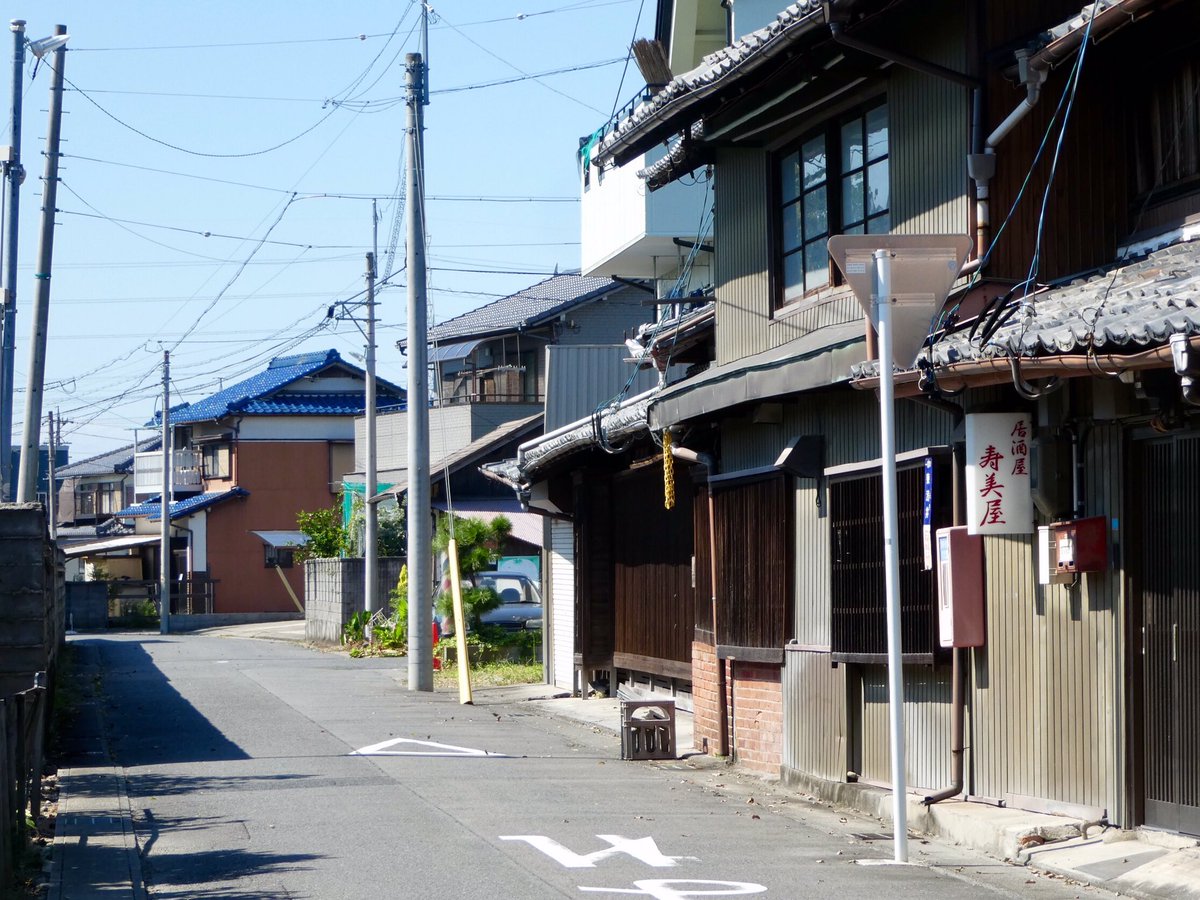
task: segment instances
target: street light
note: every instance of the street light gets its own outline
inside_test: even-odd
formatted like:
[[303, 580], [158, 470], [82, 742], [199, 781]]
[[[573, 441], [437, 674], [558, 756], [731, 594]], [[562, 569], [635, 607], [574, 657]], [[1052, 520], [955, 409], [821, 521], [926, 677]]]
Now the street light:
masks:
[[878, 332], [884, 537], [883, 545], [888, 645], [890, 745], [893, 790], [894, 862], [908, 862], [905, 757], [903, 722], [903, 682], [900, 610], [898, 523], [895, 446], [894, 364], [909, 369], [927, 338], [933, 316], [941, 308], [973, 243], [968, 236], [944, 235], [840, 235], [828, 241], [829, 254], [843, 274]]

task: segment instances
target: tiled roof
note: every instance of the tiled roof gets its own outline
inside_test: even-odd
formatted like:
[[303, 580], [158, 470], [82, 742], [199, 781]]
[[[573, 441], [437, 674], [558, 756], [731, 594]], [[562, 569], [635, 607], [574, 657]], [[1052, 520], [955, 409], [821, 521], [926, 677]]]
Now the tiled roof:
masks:
[[[288, 392], [273, 398], [249, 400], [238, 409], [238, 413], [250, 415], [329, 415], [343, 414], [356, 415], [365, 412], [364, 395], [360, 393], [325, 393], [305, 394]], [[379, 401], [376, 409], [383, 410], [403, 409], [406, 404], [402, 401], [385, 402]]]
[[[457, 341], [469, 337], [480, 337], [535, 326], [575, 306], [591, 300], [607, 292], [621, 287], [620, 283], [608, 278], [583, 276], [576, 274], [559, 274], [486, 305], [430, 327], [428, 332], [429, 342]], [[399, 342], [401, 351], [406, 350], [406, 339]]]
[[136, 446], [131, 444], [61, 467], [56, 470], [56, 477], [65, 478], [106, 475], [132, 471], [134, 452], [149, 452], [161, 447], [161, 437], [156, 436], [138, 442]]
[[[628, 143], [653, 124], [663, 124], [666, 120], [682, 113], [722, 83], [751, 70], [766, 62], [816, 25], [824, 23], [821, 1], [817, 0], [797, 0], [777, 14], [774, 22], [742, 37], [732, 44], [705, 57], [699, 66], [678, 76], [636, 109], [632, 115], [617, 124], [614, 130], [602, 139], [595, 154], [596, 159], [612, 155], [620, 145]], [[674, 131], [690, 125], [692, 121], [684, 121]]]
[[[1200, 334], [1200, 239], [1157, 250], [1136, 261], [1031, 296], [1035, 316], [1027, 326], [1019, 312], [995, 333], [985, 346], [970, 338], [968, 329], [956, 332], [934, 344], [933, 359], [938, 366], [970, 360], [1013, 356], [1028, 358], [1083, 351], [1090, 347], [1107, 353], [1133, 351], [1167, 342], [1173, 333]], [[856, 365], [855, 375], [871, 377], [878, 373], [877, 363]]]
[[[272, 398], [274, 393], [299, 380], [336, 366], [360, 376], [364, 374], [362, 370], [344, 361], [335, 349], [272, 359], [267, 369], [195, 403], [184, 405], [171, 413], [172, 423], [177, 425], [205, 421], [214, 421], [232, 414], [264, 414], [349, 415], [360, 413], [365, 409], [363, 395], [335, 394], [290, 394], [285, 398]], [[403, 389], [384, 381], [376, 380], [379, 397], [404, 398]], [[328, 397], [327, 403], [316, 402], [312, 398]], [[346, 398], [357, 396], [357, 404], [351, 404]]]
[[[172, 520], [190, 515], [196, 512], [232, 498], [249, 496], [249, 491], [236, 487], [226, 491], [204, 493], [171, 502], [169, 506], [169, 515]], [[161, 497], [131, 506], [117, 512], [114, 518], [125, 518], [148, 517], [150, 521], [161, 520]]]

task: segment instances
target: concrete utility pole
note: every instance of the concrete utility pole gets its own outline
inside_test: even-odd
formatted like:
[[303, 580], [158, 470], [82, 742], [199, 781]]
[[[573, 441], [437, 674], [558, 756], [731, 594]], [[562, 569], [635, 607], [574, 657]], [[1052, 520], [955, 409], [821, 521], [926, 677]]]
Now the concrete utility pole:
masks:
[[[33, 502], [37, 496], [39, 442], [43, 395], [50, 292], [62, 109], [65, 51], [65, 39], [53, 52], [52, 75], [43, 196], [41, 236], [35, 273], [36, 285], [33, 328], [27, 386], [20, 473], [18, 483], [18, 501]], [[55, 25], [55, 38], [65, 38], [67, 28], [63, 25]]]
[[[366, 466], [364, 487], [365, 543], [364, 552], [365, 608], [370, 615], [380, 608], [378, 581], [378, 507], [374, 500], [377, 489], [376, 375], [375, 310], [375, 298], [376, 258], [374, 252], [366, 254], [367, 305], [368, 309], [366, 336], [367, 340], [365, 363], [366, 374], [365, 391]], [[372, 212], [374, 221], [375, 208], [373, 203]]]
[[8, 183], [8, 192], [5, 224], [3, 317], [0, 335], [0, 501], [12, 500], [11, 473], [16, 301], [20, 187], [25, 175], [20, 160], [22, 111], [22, 79], [25, 57], [25, 20], [15, 19], [9, 24], [14, 36], [12, 83], [11, 122], [12, 147], [4, 164], [4, 173]]
[[162, 481], [160, 551], [160, 633], [165, 634], [169, 633], [171, 552], [170, 543], [170, 509], [173, 490], [173, 445], [170, 415], [170, 375], [169, 350], [164, 350], [163, 363], [162, 440], [162, 458], [163, 474]]
[[407, 518], [408, 614], [408, 687], [410, 691], [432, 691], [432, 547], [429, 470], [426, 265], [424, 239], [423, 98], [424, 67], [421, 54], [406, 54], [407, 148], [407, 272], [408, 278], [407, 351], [408, 363], [407, 408], [408, 501]]

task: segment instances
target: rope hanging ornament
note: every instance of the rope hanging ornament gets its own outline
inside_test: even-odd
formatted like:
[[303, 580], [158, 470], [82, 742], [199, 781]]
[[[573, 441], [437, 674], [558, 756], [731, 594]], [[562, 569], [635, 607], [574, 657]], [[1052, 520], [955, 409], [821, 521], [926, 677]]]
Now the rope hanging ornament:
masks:
[[675, 478], [673, 457], [671, 452], [672, 440], [670, 431], [664, 431], [662, 440], [663, 460], [664, 492], [664, 509], [671, 510], [675, 504]]

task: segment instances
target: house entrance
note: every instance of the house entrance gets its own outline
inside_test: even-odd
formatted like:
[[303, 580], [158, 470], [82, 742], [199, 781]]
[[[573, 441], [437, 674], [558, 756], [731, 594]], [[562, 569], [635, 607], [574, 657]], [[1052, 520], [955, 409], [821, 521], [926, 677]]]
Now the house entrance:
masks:
[[1134, 505], [1136, 542], [1132, 554], [1133, 602], [1140, 605], [1142, 620], [1141, 694], [1144, 818], [1147, 825], [1200, 835], [1200, 435], [1177, 435], [1134, 442]]

